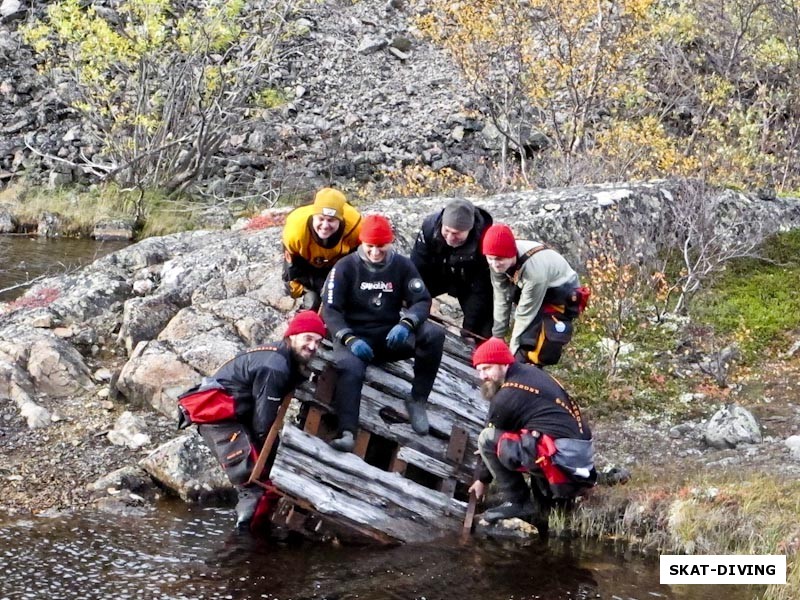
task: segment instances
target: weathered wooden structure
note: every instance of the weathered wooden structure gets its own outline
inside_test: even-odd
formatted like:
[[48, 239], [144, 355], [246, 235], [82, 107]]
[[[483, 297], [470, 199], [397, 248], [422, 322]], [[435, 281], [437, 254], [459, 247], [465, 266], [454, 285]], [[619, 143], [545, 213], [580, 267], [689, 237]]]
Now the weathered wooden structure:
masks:
[[368, 367], [361, 402], [360, 429], [353, 454], [336, 452], [326, 443], [335, 435], [335, 418], [330, 411], [336, 375], [330, 363], [332, 349], [329, 345], [322, 348], [310, 366], [315, 375], [314, 380], [295, 391], [295, 398], [302, 403], [301, 428], [288, 424], [284, 426], [271, 477], [273, 483], [283, 496], [273, 521], [313, 537], [336, 537], [392, 543], [430, 540], [461, 529], [467, 508], [468, 488], [472, 481], [476, 462], [476, 441], [485, 419], [488, 405], [480, 396], [476, 374], [469, 362], [469, 351], [458, 336], [448, 332], [442, 362], [428, 405], [430, 432], [426, 437], [414, 434], [402, 401], [411, 392], [412, 360]]

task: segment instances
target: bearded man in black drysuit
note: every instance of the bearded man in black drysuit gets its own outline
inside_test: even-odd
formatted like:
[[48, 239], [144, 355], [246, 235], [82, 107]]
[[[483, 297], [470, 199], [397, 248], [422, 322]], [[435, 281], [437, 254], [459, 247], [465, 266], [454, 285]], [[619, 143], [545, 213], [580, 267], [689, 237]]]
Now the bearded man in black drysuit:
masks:
[[[592, 433], [578, 406], [556, 380], [539, 367], [516, 362], [507, 344], [499, 338], [491, 338], [477, 348], [473, 356], [473, 363], [482, 382], [482, 394], [491, 401], [487, 426], [479, 435], [478, 446], [482, 462], [477, 479], [468, 490], [479, 499], [484, 496], [487, 485], [494, 480], [502, 495], [503, 503], [483, 513], [483, 519], [489, 523], [508, 518], [534, 518], [540, 534], [546, 535], [548, 512], [553, 500], [569, 500], [595, 484], [597, 475], [594, 465]], [[531, 488], [526, 484], [523, 473], [531, 473]], [[538, 506], [531, 501], [531, 491], [538, 502]]]
[[[275, 421], [283, 398], [306, 378], [303, 367], [314, 357], [326, 331], [324, 323], [317, 313], [309, 310], [297, 313], [290, 322], [282, 341], [269, 343], [247, 350], [227, 362], [211, 377], [204, 378], [201, 384], [180, 397], [179, 427], [184, 428], [193, 423], [197, 424], [199, 432], [219, 462], [237, 492], [237, 526], [240, 530], [255, 529], [271, 511], [276, 496], [265, 492], [265, 488], [257, 483], [248, 483], [254, 467], [271, 427]], [[269, 469], [265, 467], [261, 481], [265, 481]], [[276, 446], [267, 464], [271, 464]]]

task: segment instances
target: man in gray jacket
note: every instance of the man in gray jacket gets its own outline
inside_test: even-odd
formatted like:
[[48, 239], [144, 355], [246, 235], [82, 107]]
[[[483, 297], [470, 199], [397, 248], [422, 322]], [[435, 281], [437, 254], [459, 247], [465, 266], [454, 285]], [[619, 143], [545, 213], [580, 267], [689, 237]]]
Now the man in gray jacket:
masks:
[[541, 366], [556, 364], [560, 358], [563, 346], [571, 340], [573, 329], [572, 321], [584, 310], [589, 296], [589, 288], [581, 287], [578, 276], [563, 256], [540, 242], [517, 240], [508, 225], [495, 224], [487, 229], [482, 242], [482, 250], [489, 264], [494, 295], [493, 300], [494, 309], [492, 336], [502, 338], [508, 333], [512, 311], [516, 304], [509, 346], [516, 359]]

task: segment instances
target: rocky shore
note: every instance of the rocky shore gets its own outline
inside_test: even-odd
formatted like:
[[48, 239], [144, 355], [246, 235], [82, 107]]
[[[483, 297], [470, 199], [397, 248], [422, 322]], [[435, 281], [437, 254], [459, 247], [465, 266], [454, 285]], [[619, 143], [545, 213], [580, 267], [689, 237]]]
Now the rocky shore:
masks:
[[[278, 226], [254, 230], [240, 224], [231, 230], [190, 232], [147, 239], [105, 257], [77, 272], [43, 281], [17, 301], [2, 306], [0, 320], [0, 477], [3, 483], [0, 514], [9, 517], [91, 507], [128, 512], [153, 510], [152, 500], [169, 492], [192, 502], [226, 494], [227, 483], [196, 436], [175, 431], [174, 411], [176, 396], [241, 349], [279, 337], [294, 303], [282, 293]], [[731, 473], [747, 477], [767, 472], [796, 480], [800, 474], [800, 404], [795, 383], [800, 366], [797, 352], [752, 377], [763, 386], [763, 402], [751, 409], [758, 420], [755, 433], [742, 428], [733, 408], [720, 444], [710, 445], [708, 419], [718, 406], [703, 406], [703, 397], [687, 398], [705, 417], [691, 422], [673, 422], [665, 415], [607, 417], [594, 422], [599, 464], [627, 466], [639, 481], [665, 486], [691, 473]], [[663, 202], [672, 201], [681, 188], [670, 181], [645, 184], [611, 185], [511, 194], [476, 200], [502, 222], [512, 222], [520, 235], [540, 238], [562, 249], [575, 264], [582, 264], [588, 232], [610, 224], [623, 228], [644, 254], [650, 250], [648, 231], [664, 225]], [[718, 206], [720, 228], [731, 218], [738, 223], [757, 223], [776, 231], [799, 226], [800, 206], [795, 200], [766, 201], [733, 192], [719, 192], [707, 200]], [[446, 203], [444, 197], [408, 201], [400, 199], [376, 203], [367, 210], [388, 214], [396, 226], [400, 250], [407, 251], [423, 216]], [[585, 506], [594, 512], [629, 510], [640, 488], [598, 489]], [[440, 313], [453, 317], [453, 306], [439, 303]]]

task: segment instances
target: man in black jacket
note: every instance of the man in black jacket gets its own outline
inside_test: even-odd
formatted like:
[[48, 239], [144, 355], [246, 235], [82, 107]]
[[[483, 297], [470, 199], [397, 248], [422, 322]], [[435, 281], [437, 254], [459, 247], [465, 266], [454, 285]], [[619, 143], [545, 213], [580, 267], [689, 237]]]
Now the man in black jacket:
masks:
[[484, 231], [492, 224], [492, 217], [488, 212], [463, 199], [457, 199], [452, 201], [443, 209], [426, 217], [418, 234], [410, 256], [433, 297], [446, 293], [457, 299], [464, 314], [463, 325], [465, 338], [471, 332], [485, 338], [491, 335], [493, 315], [493, 292], [487, 260], [481, 252], [480, 245]]
[[534, 516], [536, 508], [530, 499], [530, 491], [523, 477], [523, 472], [529, 472], [545, 485], [548, 498], [570, 498], [597, 480], [593, 462], [593, 447], [591, 431], [580, 410], [560, 384], [537, 366], [517, 363], [505, 341], [493, 337], [474, 351], [473, 362], [482, 381], [482, 394], [491, 402], [488, 424], [478, 437], [478, 448], [484, 465], [469, 490], [479, 498], [483, 497], [488, 484], [494, 479], [506, 502], [484, 513], [483, 518], [489, 523], [508, 518]]
[[334, 393], [334, 405], [339, 418], [339, 437], [330, 444], [339, 451], [352, 451], [359, 420], [361, 392], [367, 365], [372, 362], [392, 361], [414, 356], [414, 375], [410, 396], [404, 400], [413, 430], [420, 435], [427, 435], [429, 427], [425, 406], [441, 361], [444, 339], [444, 331], [427, 320], [431, 305], [431, 297], [412, 262], [394, 251], [392, 244], [394, 236], [389, 220], [379, 215], [371, 215], [364, 218], [360, 234], [361, 244], [356, 252], [341, 259], [333, 268], [323, 288], [323, 316], [335, 343], [333, 359], [338, 377]]
[[246, 529], [268, 510], [264, 488], [257, 484], [247, 484], [268, 433], [276, 418], [282, 399], [304, 380], [303, 366], [313, 358], [326, 331], [323, 321], [314, 311], [301, 311], [291, 320], [282, 341], [270, 343], [247, 350], [222, 365], [213, 376], [204, 378], [201, 384], [180, 398], [181, 411], [198, 425], [198, 431], [217, 458], [237, 492], [237, 528]]

